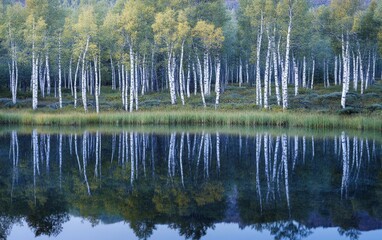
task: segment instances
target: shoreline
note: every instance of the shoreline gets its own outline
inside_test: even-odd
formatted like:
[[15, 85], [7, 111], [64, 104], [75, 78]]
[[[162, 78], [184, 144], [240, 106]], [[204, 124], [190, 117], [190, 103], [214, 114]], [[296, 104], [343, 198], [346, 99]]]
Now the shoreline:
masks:
[[281, 127], [287, 127], [317, 129], [334, 129], [341, 128], [345, 129], [382, 131], [382, 117], [377, 115], [373, 116], [366, 116], [361, 114], [353, 115], [344, 115], [306, 112], [302, 112], [290, 110], [285, 112], [265, 111], [254, 110], [252, 111], [234, 110], [230, 111], [214, 110], [198, 110], [186, 111], [182, 110], [156, 111], [141, 111], [137, 112], [109, 111], [98, 113], [87, 113], [72, 111], [48, 112], [39, 111], [13, 110], [8, 111], [0, 110], [0, 125], [7, 125], [46, 126], [85, 126], [106, 125], [121, 126], [162, 125], [217, 126], [248, 126]]

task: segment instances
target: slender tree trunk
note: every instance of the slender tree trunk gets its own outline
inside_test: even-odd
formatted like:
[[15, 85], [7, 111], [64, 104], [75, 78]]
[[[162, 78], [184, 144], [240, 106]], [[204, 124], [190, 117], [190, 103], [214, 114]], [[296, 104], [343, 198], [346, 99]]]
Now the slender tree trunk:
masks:
[[315, 67], [315, 61], [313, 58], [312, 69], [311, 83], [311, 87], [309, 88], [313, 89], [314, 87], [314, 81]]
[[59, 47], [58, 54], [58, 59], [59, 81], [58, 87], [59, 101], [59, 107], [62, 108], [62, 82], [61, 59], [61, 34], [59, 37], [59, 45], [58, 43]]
[[204, 89], [202, 74], [202, 69], [200, 61], [198, 56], [196, 54], [198, 69], [199, 69], [200, 77], [199, 75], [200, 83], [200, 88], [202, 100], [204, 108], [206, 107], [206, 104], [204, 95], [204, 91], [203, 87]]
[[110, 61], [111, 69], [112, 85], [112, 90], [116, 90], [116, 83], [115, 68], [113, 62], [112, 54], [110, 52]]
[[289, 20], [287, 36], [286, 50], [285, 61], [285, 65], [283, 73], [282, 84], [282, 92], [283, 104], [283, 108], [284, 110], [288, 108], [288, 95], [287, 82], [289, 70], [289, 61], [290, 41], [290, 37], [292, 26], [292, 9], [290, 5], [289, 7]]
[[[129, 112], [132, 112], [133, 110], [134, 98], [134, 94], [136, 77], [138, 77], [135, 74], [135, 59], [134, 55], [133, 48], [132, 44], [130, 43], [129, 51], [130, 59], [130, 95], [129, 108]], [[125, 108], [127, 111], [127, 106]]]
[[98, 87], [99, 89], [98, 80], [99, 82], [98, 69], [98, 65], [97, 67], [98, 60], [96, 55], [94, 58], [94, 67], [95, 83], [95, 93], [96, 109], [97, 115], [99, 112], [99, 92]]
[[260, 55], [262, 39], [263, 29], [263, 12], [261, 12], [261, 19], [260, 26], [257, 37], [256, 54], [256, 105], [262, 105], [261, 92], [260, 65]]
[[86, 113], [88, 111], [87, 104], [87, 98], [86, 79], [85, 61], [86, 55], [88, 48], [90, 39], [90, 35], [89, 37], [88, 35], [85, 48], [83, 53], [82, 60], [82, 78], [81, 76], [82, 82], [81, 80], [82, 88], [82, 96], [83, 106]]
[[364, 91], [364, 72], [363, 68], [362, 55], [361, 55], [359, 47], [358, 47], [359, 63], [360, 80], [361, 84], [360, 89], [362, 95]]
[[74, 108], [78, 107], [77, 106], [77, 77], [79, 69], [79, 67], [81, 59], [81, 53], [78, 58], [76, 69], [74, 77], [73, 89], [74, 91]]
[[368, 62], [366, 75], [365, 84], [365, 89], [367, 89], [369, 84], [370, 78], [370, 69], [371, 55], [369, 50], [368, 58]]
[[240, 57], [239, 62], [239, 74], [238, 72], [239, 76], [239, 87], [243, 86], [242, 85], [243, 79], [242, 76], [243, 78], [242, 74], [243, 76], [242, 71], [242, 61]]
[[38, 99], [38, 83], [37, 79], [38, 71], [37, 73], [38, 63], [38, 57], [36, 58], [35, 39], [35, 24], [33, 20], [33, 34], [32, 39], [33, 37], [32, 44], [32, 108], [33, 110], [37, 109]]
[[209, 92], [209, 80], [210, 76], [209, 71], [209, 55], [208, 51], [205, 51], [204, 54], [204, 66], [203, 70], [204, 70], [203, 74], [204, 78], [204, 94], [208, 96], [210, 95]]
[[303, 88], [306, 88], [307, 87], [306, 78], [306, 58], [304, 55], [303, 62], [303, 77], [302, 82]]
[[345, 108], [346, 106], [346, 96], [348, 89], [348, 66], [347, 68], [348, 64], [348, 39], [344, 40], [344, 38], [342, 35], [342, 44], [343, 62], [343, 70], [344, 70], [342, 83], [343, 85], [342, 89], [341, 104], [342, 108]]
[[296, 61], [294, 57], [293, 57], [294, 73], [294, 78], [295, 92], [295, 96], [297, 96], [298, 95], [299, 81], [298, 67]]
[[215, 108], [216, 110], [219, 105], [220, 93], [220, 72], [221, 64], [219, 56], [217, 56], [215, 60], [216, 66], [216, 74], [215, 89], [216, 95]]
[[196, 64], [192, 63], [193, 74], [194, 86], [194, 95], [198, 94], [197, 93], [197, 82], [198, 82], [197, 80], [198, 76], [196, 70], [195, 65]]
[[376, 64], [376, 51], [377, 50], [373, 49], [372, 60], [372, 71], [371, 84], [374, 84], [375, 80]]
[[188, 62], [187, 69], [187, 85], [186, 87], [187, 97], [190, 98], [190, 86], [191, 76], [190, 61], [190, 57]]
[[139, 93], [138, 89], [139, 85], [138, 78], [138, 54], [134, 54], [135, 58], [135, 72], [134, 89], [134, 94], [135, 106], [135, 110], [138, 111], [139, 102], [138, 97], [138, 91]]
[[181, 47], [180, 65], [179, 68], [179, 81], [180, 93], [182, 104], [183, 105], [185, 105], [184, 95], [183, 84], [183, 63], [184, 47], [184, 42], [183, 40]]
[[270, 55], [271, 45], [271, 41], [269, 33], [269, 28], [267, 25], [266, 30], [268, 41], [268, 45], [267, 49], [266, 62], [264, 78], [264, 93], [263, 91], [264, 97], [264, 108], [267, 109], [269, 108], [268, 100], [269, 92], [269, 81]]
[[174, 72], [175, 68], [173, 65], [174, 62], [173, 57], [174, 59], [173, 55], [172, 57], [173, 51], [171, 46], [168, 51], [168, 67], [167, 65], [168, 71], [168, 78], [170, 90], [171, 104], [174, 105], [176, 104], [176, 96], [175, 85]]
[[275, 32], [276, 30], [274, 28], [274, 34], [272, 38], [272, 44], [273, 62], [274, 71], [275, 81], [275, 89], [277, 101], [277, 105], [279, 105], [280, 107], [281, 101], [279, 85], [279, 73], [277, 55], [275, 43]]

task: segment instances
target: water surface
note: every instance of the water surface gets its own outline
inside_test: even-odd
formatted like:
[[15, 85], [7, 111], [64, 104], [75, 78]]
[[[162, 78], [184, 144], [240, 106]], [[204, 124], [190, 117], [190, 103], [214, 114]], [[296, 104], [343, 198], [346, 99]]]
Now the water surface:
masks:
[[227, 239], [237, 238], [244, 239], [380, 239], [382, 235], [382, 151], [380, 138], [371, 135], [342, 132], [323, 134], [299, 132], [246, 129], [237, 133], [205, 129], [189, 131], [181, 131], [169, 128], [165, 132], [126, 130], [104, 132], [100, 130], [50, 131], [39, 129], [1, 131], [0, 140], [0, 239], [56, 238], [61, 239]]

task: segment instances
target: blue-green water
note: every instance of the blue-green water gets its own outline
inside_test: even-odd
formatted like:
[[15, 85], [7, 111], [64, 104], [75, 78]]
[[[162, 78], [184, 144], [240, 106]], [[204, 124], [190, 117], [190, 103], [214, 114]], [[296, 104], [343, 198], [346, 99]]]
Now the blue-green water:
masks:
[[299, 133], [295, 135], [254, 130], [238, 134], [226, 134], [213, 131], [175, 131], [170, 130], [161, 133], [120, 131], [105, 133], [101, 131], [77, 131], [73, 133], [50, 133], [37, 130], [23, 131], [11, 130], [3, 132], [0, 138], [0, 239], [29, 239], [33, 238], [80, 239], [292, 239], [382, 239], [382, 152], [380, 139], [342, 132], [335, 134], [321, 135]]

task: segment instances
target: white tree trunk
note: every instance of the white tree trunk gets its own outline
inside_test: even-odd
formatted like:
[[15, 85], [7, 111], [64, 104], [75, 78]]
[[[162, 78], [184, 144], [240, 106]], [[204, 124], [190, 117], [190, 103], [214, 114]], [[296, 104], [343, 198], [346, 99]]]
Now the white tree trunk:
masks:
[[209, 54], [206, 50], [204, 53], [204, 66], [203, 70], [204, 70], [203, 74], [204, 80], [204, 94], [208, 96], [209, 96], [209, 74]]
[[361, 87], [360, 91], [362, 95], [364, 91], [364, 72], [363, 67], [362, 56], [359, 49], [358, 48], [359, 62], [359, 66], [360, 82], [361, 84], [360, 89]]
[[170, 90], [171, 103], [172, 105], [176, 104], [176, 97], [175, 86], [174, 71], [175, 67], [173, 65], [173, 58], [172, 54], [173, 54], [171, 46], [168, 51], [168, 64], [167, 68], [168, 74], [168, 78]]
[[183, 40], [181, 47], [180, 65], [179, 68], [179, 83], [180, 93], [182, 104], [183, 105], [185, 105], [184, 95], [183, 84], [183, 63], [184, 47], [184, 42]]
[[187, 97], [190, 98], [190, 86], [191, 74], [190, 69], [191, 71], [190, 67], [190, 63], [188, 61], [187, 70], [187, 85], [186, 87]]
[[88, 111], [87, 104], [87, 98], [86, 79], [85, 61], [86, 55], [88, 48], [90, 39], [90, 35], [89, 37], [88, 35], [85, 48], [83, 53], [82, 60], [82, 72], [81, 76], [82, 90], [82, 98], [83, 106], [86, 113]]
[[37, 77], [38, 73], [37, 71], [38, 65], [38, 56], [36, 59], [35, 40], [35, 24], [33, 20], [33, 27], [32, 54], [32, 108], [33, 110], [37, 109], [38, 99], [38, 81]]
[[112, 90], [116, 90], [116, 79], [115, 72], [115, 68], [113, 62], [112, 55], [110, 52], [110, 63], [111, 67], [112, 83]]
[[[131, 43], [129, 48], [130, 62], [130, 95], [129, 108], [129, 112], [131, 112], [133, 111], [134, 97], [135, 83], [136, 79], [135, 70], [135, 60], [134, 56], [133, 47]], [[127, 110], [127, 105], [125, 109]], [[126, 89], [126, 86], [125, 87]]]
[[282, 90], [283, 108], [284, 110], [288, 108], [288, 93], [287, 84], [289, 69], [289, 61], [290, 41], [290, 37], [292, 26], [292, 9], [290, 5], [289, 10], [289, 20], [287, 36], [286, 50], [285, 59], [285, 66], [283, 71], [282, 84]]
[[276, 48], [275, 43], [275, 28], [274, 30], [274, 34], [272, 38], [272, 43], [273, 61], [274, 72], [275, 80], [275, 89], [277, 101], [277, 105], [279, 105], [280, 107], [281, 101], [279, 85], [279, 77], [278, 72], [279, 74], [278, 64]]
[[309, 88], [313, 89], [314, 87], [314, 82], [315, 68], [315, 61], [313, 58], [312, 69], [311, 83], [311, 87]]
[[271, 41], [271, 39], [269, 33], [269, 28], [267, 25], [266, 30], [268, 41], [268, 45], [267, 49], [266, 62], [264, 78], [264, 93], [263, 91], [264, 97], [264, 108], [267, 109], [269, 108], [268, 100], [269, 92], [269, 81], [270, 75], [269, 77], [270, 59]]
[[240, 57], [239, 62], [239, 87], [243, 86], [242, 85], [243, 80], [242, 75], [243, 75], [242, 72], [242, 61]]
[[77, 77], [79, 69], [79, 67], [81, 59], [81, 53], [78, 58], [76, 69], [74, 77], [73, 87], [74, 89], [73, 88], [74, 94], [74, 108], [78, 107], [77, 106]]
[[348, 83], [349, 85], [348, 78], [348, 39], [344, 40], [344, 38], [342, 35], [342, 44], [343, 62], [343, 67], [344, 73], [343, 71], [342, 89], [341, 104], [342, 108], [345, 108], [346, 106], [346, 96], [348, 89]]
[[299, 82], [299, 77], [298, 70], [299, 72], [298, 68], [295, 58], [293, 57], [294, 73], [294, 78], [295, 92], [295, 96], [299, 95], [298, 94]]
[[134, 89], [134, 94], [135, 106], [135, 110], [138, 111], [139, 102], [138, 99], [138, 91], [139, 93], [138, 86], [139, 82], [138, 81], [138, 54], [134, 54], [135, 58], [135, 72]]
[[194, 86], [194, 95], [198, 94], [197, 93], [197, 82], [198, 82], [197, 80], [198, 76], [196, 70], [194, 62], [192, 65], [193, 72]]
[[203, 86], [204, 86], [203, 84], [202, 69], [200, 61], [198, 56], [196, 56], [197, 60], [197, 63], [200, 75], [199, 74], [200, 85], [199, 83], [200, 87], [201, 95], [204, 108], [206, 107], [206, 105]]
[[217, 56], [215, 61], [216, 65], [216, 74], [215, 89], [216, 95], [215, 108], [216, 110], [219, 105], [220, 93], [220, 72], [221, 64], [219, 56], [218, 58]]
[[59, 81], [58, 87], [59, 101], [59, 107], [62, 108], [62, 88], [61, 90], [62, 84], [62, 79], [61, 62], [61, 36], [59, 36], [59, 45], [58, 43], [59, 47], [58, 54], [58, 59]]
[[260, 58], [261, 48], [263, 29], [263, 12], [261, 12], [261, 19], [260, 26], [257, 37], [256, 54], [256, 105], [262, 105], [261, 91], [260, 66]]
[[47, 90], [47, 95], [49, 96], [51, 92], [51, 85], [50, 74], [49, 55], [48, 50], [45, 55], [45, 62], [46, 74]]
[[353, 88], [356, 92], [357, 78], [357, 71], [356, 56], [353, 51], [352, 53], [353, 63], [352, 67], [353, 65]]
[[365, 89], [367, 89], [369, 84], [370, 78], [370, 66], [371, 58], [370, 53], [369, 51], [368, 58], [368, 62], [366, 75], [365, 84]]
[[120, 86], [122, 102], [122, 105], [125, 111], [128, 111], [127, 95], [127, 93], [126, 88], [127, 88], [126, 84], [127, 82], [125, 78], [128, 76], [125, 77], [125, 67], [123, 63], [120, 67], [121, 68], [120, 72], [121, 82]]
[[376, 63], [376, 51], [377, 50], [373, 49], [372, 66], [373, 64], [372, 69], [371, 85], [372, 84], [375, 82]]
[[336, 85], [338, 84], [337, 79], [338, 79], [337, 77], [338, 67], [338, 63], [337, 56], [335, 56], [335, 60], [333, 61], [335, 61], [334, 72], [334, 84]]
[[99, 79], [98, 72], [98, 65], [97, 67], [98, 61], [97, 56], [95, 56], [94, 59], [94, 67], [95, 83], [95, 91], [94, 95], [95, 93], [96, 109], [96, 113], [99, 113], [99, 87], [98, 83]]

